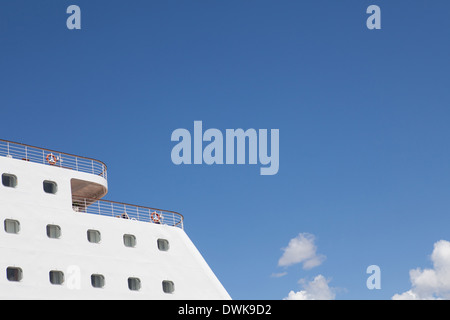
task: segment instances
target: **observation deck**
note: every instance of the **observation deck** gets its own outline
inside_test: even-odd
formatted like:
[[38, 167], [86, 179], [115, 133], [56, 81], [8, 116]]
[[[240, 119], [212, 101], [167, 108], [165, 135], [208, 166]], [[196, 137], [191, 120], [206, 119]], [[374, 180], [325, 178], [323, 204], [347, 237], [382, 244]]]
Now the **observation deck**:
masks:
[[167, 225], [184, 229], [183, 223], [184, 219], [183, 215], [173, 211], [159, 209], [128, 204], [113, 201], [101, 200], [90, 198], [85, 198], [77, 196], [72, 196], [72, 206], [74, 211], [77, 212], [92, 214], [117, 218], [122, 219], [128, 219], [134, 221], [138, 221], [147, 222], [160, 225]]
[[11, 158], [18, 159], [60, 168], [68, 169], [100, 176], [107, 180], [107, 167], [103, 162], [93, 159], [42, 148], [32, 146], [0, 139], [0, 156], [4, 156]]
[[50, 167], [71, 170], [84, 174], [77, 174], [69, 175], [71, 187], [70, 191], [71, 195], [67, 194], [72, 200], [72, 207], [75, 212], [85, 213], [151, 223], [176, 227], [184, 229], [183, 223], [184, 217], [177, 212], [110, 201], [100, 199], [107, 194], [107, 167], [103, 162], [94, 159], [61, 152], [0, 139], [0, 155], [7, 158], [26, 161], [43, 165]]

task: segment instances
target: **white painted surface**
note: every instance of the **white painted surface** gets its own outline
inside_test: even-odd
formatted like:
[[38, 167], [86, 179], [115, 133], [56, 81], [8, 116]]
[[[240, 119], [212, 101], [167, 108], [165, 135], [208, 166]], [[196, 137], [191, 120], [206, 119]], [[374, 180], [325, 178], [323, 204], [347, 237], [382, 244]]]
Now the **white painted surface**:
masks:
[[[10, 188], [0, 185], [0, 299], [231, 299], [228, 294], [184, 231], [180, 228], [123, 219], [73, 212], [70, 180], [74, 178], [93, 182], [107, 186], [107, 181], [100, 176], [3, 157], [0, 157], [0, 174], [7, 173], [17, 175], [18, 183], [17, 188]], [[5, 270], [9, 267], [20, 267], [23, 272], [23, 279], [19, 282], [8, 281]], [[5, 232], [4, 223], [5, 218], [20, 221], [20, 234], [10, 234]], [[65, 282], [61, 285], [51, 285], [48, 273], [53, 270], [64, 272]], [[60, 239], [51, 239], [47, 236], [46, 227], [49, 223], [60, 226], [62, 234]], [[55, 181], [58, 185], [58, 194], [46, 194], [43, 190], [43, 180]], [[92, 288], [91, 281], [91, 274], [102, 274], [105, 278], [105, 288]], [[101, 232], [101, 242], [97, 244], [88, 242], [87, 232], [90, 228]], [[128, 287], [128, 277], [140, 278], [142, 288], [138, 291], [131, 291]], [[123, 240], [124, 233], [136, 236], [137, 244], [134, 248], [125, 247]], [[169, 294], [163, 292], [162, 283], [165, 279], [175, 283], [175, 293]], [[156, 245], [159, 238], [168, 240], [171, 248], [166, 252], [160, 251]]]

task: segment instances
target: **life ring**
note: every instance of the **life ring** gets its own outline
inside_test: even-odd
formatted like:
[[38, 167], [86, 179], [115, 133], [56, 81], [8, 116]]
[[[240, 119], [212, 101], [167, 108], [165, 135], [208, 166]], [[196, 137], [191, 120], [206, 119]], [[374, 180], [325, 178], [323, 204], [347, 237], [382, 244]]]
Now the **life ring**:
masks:
[[161, 215], [159, 214], [155, 211], [151, 214], [151, 220], [155, 223], [160, 223], [161, 221]]
[[56, 156], [51, 153], [49, 154], [48, 154], [46, 158], [47, 162], [51, 165], [55, 165], [56, 164], [58, 160]]

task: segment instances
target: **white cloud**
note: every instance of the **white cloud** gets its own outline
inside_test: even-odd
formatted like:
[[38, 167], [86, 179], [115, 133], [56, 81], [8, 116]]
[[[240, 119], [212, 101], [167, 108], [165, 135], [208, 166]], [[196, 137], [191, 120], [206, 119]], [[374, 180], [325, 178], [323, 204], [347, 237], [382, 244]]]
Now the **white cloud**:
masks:
[[314, 235], [306, 233], [301, 233], [295, 238], [291, 239], [287, 247], [282, 249], [284, 252], [281, 258], [279, 259], [278, 266], [282, 266], [287, 267], [296, 264], [303, 263], [303, 269], [310, 269], [314, 267], [318, 266], [327, 258], [323, 255], [319, 255], [316, 253], [317, 249], [316, 245], [314, 243], [315, 238]]
[[299, 283], [303, 284], [303, 290], [297, 292], [291, 291], [289, 292], [288, 297], [284, 298], [284, 300], [334, 300], [335, 298], [334, 288], [330, 288], [328, 285], [329, 281], [322, 275], [317, 275], [313, 281], [307, 282], [303, 279], [300, 280]]
[[434, 268], [421, 270], [420, 268], [410, 270], [410, 278], [412, 285], [411, 289], [401, 294], [395, 294], [391, 299], [398, 300], [413, 300], [450, 299], [450, 241], [440, 240], [434, 244], [434, 249], [431, 258]]
[[283, 272], [279, 273], [272, 273], [271, 277], [276, 278], [280, 278], [288, 274], [286, 273], [288, 272]]

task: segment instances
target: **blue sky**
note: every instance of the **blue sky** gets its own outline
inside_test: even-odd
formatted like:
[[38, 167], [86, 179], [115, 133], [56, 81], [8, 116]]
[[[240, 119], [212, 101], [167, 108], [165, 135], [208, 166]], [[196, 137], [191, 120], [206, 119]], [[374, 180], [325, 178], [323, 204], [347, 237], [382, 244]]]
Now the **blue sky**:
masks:
[[[185, 230], [234, 299], [282, 299], [303, 289], [297, 281], [310, 282], [319, 274], [326, 278], [337, 299], [388, 299], [411, 288], [409, 269], [432, 268], [431, 253], [437, 240], [450, 240], [448, 228], [450, 221], [450, 147], [450, 89], [450, 29], [448, 25], [449, 1], [387, 1], [383, 0], [309, 1], [196, 1], [49, 1], [3, 1], [0, 5], [0, 74], [1, 138], [100, 159], [108, 165], [110, 189], [106, 199], [178, 211], [185, 215]], [[194, 120], [201, 120], [205, 129], [280, 129], [280, 170], [275, 176], [260, 176], [259, 165], [174, 165], [171, 160], [171, 133], [179, 127], [193, 131]], [[316, 253], [327, 257], [319, 265], [305, 270], [300, 263], [284, 267], [277, 264], [291, 240], [301, 235], [312, 234]], [[82, 8], [82, 30], [66, 29], [66, 8], [73, 3]], [[375, 264], [381, 267], [382, 290], [366, 289], [366, 267]], [[382, 8], [382, 30], [368, 30], [366, 8], [374, 3]]]

